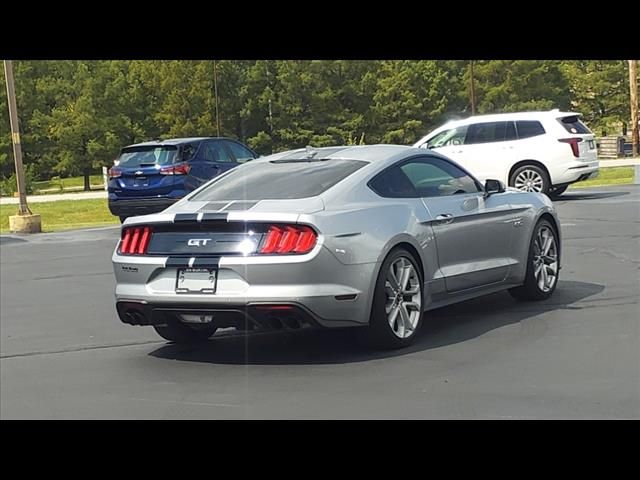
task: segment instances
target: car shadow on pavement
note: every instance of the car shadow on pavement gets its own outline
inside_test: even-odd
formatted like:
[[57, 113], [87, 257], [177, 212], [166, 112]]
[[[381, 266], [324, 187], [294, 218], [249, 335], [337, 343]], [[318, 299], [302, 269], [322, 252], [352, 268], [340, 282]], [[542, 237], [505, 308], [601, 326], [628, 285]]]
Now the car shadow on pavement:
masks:
[[27, 240], [22, 238], [10, 236], [0, 235], [0, 245], [3, 245], [15, 243], [23, 243], [27, 241]]
[[356, 342], [354, 329], [309, 329], [298, 331], [288, 331], [215, 336], [207, 342], [191, 346], [167, 344], [148, 354], [158, 358], [215, 364], [256, 365], [335, 364], [358, 362], [404, 355], [463, 342], [504, 326], [520, 322], [550, 311], [579, 310], [586, 307], [572, 305], [603, 291], [605, 286], [596, 284], [571, 281], [561, 281], [554, 295], [549, 301], [537, 302], [517, 302], [505, 291], [425, 313], [425, 323], [413, 345], [405, 349], [385, 351], [370, 350]]
[[585, 200], [603, 199], [622, 196], [631, 194], [628, 192], [581, 192], [571, 191], [564, 194], [558, 198], [554, 199], [555, 203], [564, 201]]

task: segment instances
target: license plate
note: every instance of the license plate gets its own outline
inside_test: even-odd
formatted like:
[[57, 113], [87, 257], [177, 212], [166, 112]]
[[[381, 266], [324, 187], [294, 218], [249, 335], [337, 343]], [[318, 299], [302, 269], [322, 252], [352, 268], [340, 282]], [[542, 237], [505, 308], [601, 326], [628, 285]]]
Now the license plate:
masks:
[[189, 268], [185, 269], [178, 269], [176, 283], [176, 293], [194, 293], [211, 294], [215, 293], [217, 274], [216, 269], [202, 268]]
[[147, 187], [149, 184], [149, 182], [147, 178], [140, 178], [134, 180], [134, 186], [137, 187]]

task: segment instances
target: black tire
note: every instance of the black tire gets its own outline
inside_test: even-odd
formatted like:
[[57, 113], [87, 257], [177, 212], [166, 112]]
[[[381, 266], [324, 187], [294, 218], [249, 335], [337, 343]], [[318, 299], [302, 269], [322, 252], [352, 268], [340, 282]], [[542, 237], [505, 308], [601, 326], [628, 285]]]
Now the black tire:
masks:
[[550, 192], [549, 196], [552, 198], [557, 198], [561, 196], [568, 188], [568, 184], [567, 185], [556, 188], [555, 188]]
[[204, 342], [215, 333], [217, 327], [208, 327], [197, 330], [189, 326], [174, 320], [164, 325], [154, 325], [155, 330], [163, 339], [180, 344], [188, 344]]
[[548, 299], [552, 295], [556, 288], [559, 280], [559, 268], [557, 271], [555, 281], [550, 289], [545, 292], [538, 285], [538, 281], [535, 276], [534, 255], [535, 257], [534, 244], [535, 239], [540, 230], [544, 227], [548, 228], [552, 233], [554, 237], [556, 248], [556, 252], [559, 262], [560, 255], [558, 239], [558, 235], [556, 230], [552, 223], [544, 219], [540, 219], [535, 227], [530, 242], [527, 260], [527, 267], [524, 285], [510, 289], [509, 292], [513, 297], [519, 300], [539, 301]]
[[[422, 307], [424, 301], [423, 282], [422, 274], [418, 263], [413, 254], [402, 248], [396, 248], [390, 252], [383, 262], [376, 283], [370, 318], [369, 326], [357, 329], [358, 340], [367, 347], [379, 349], [394, 349], [406, 347], [413, 343], [423, 323], [424, 314]], [[420, 295], [420, 313], [415, 327], [412, 334], [405, 338], [398, 337], [389, 323], [385, 309], [385, 305], [387, 301], [387, 295], [385, 286], [387, 273], [393, 263], [403, 257], [411, 263], [419, 279]]]
[[542, 180], [542, 188], [540, 192], [549, 195], [550, 185], [550, 181], [547, 172], [543, 169], [533, 164], [526, 164], [517, 168], [512, 174], [509, 179], [509, 186], [515, 187], [517, 177], [522, 173], [528, 170], [534, 172], [539, 175]]

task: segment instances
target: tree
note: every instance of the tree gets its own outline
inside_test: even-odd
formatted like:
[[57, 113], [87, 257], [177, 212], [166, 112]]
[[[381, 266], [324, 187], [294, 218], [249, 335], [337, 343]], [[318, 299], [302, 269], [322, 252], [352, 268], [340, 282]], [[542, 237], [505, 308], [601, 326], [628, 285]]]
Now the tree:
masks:
[[[496, 113], [534, 110], [567, 109], [570, 105], [570, 92], [569, 83], [560, 67], [560, 62], [556, 61], [521, 60], [512, 61], [508, 60], [488, 60], [474, 63], [475, 73], [475, 79], [478, 113]], [[464, 75], [465, 85], [468, 85], [468, 70]]]
[[629, 123], [629, 80], [627, 64], [625, 60], [604, 61], [600, 60], [579, 60], [581, 61], [562, 62], [562, 70], [569, 81], [571, 96], [571, 108], [583, 114], [585, 121], [593, 130], [601, 133], [610, 132], [622, 133], [623, 127]]
[[369, 120], [370, 137], [373, 142], [412, 144], [422, 135], [441, 122], [446, 113], [451, 112], [452, 100], [455, 106], [457, 81], [455, 75], [443, 62], [431, 61], [394, 61], [383, 61], [375, 75], [375, 91], [371, 108], [372, 114]]

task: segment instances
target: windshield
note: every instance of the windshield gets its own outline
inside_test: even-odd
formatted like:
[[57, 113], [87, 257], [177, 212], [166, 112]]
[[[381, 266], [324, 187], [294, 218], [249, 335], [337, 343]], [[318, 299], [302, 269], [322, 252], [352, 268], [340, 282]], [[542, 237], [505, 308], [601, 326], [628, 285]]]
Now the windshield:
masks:
[[309, 161], [297, 160], [275, 160], [267, 162], [248, 163], [234, 169], [227, 174], [214, 181], [199, 193], [189, 199], [193, 201], [247, 200], [286, 199], [306, 198], [318, 195], [347, 177], [367, 164], [367, 162], [351, 160], [339, 160], [334, 159]]
[[468, 126], [463, 126], [445, 130], [437, 134], [427, 141], [423, 146], [423, 148], [435, 148], [452, 145], [460, 145], [464, 144]]
[[135, 168], [145, 166], [166, 165], [178, 162], [177, 155], [178, 150], [176, 146], [147, 146], [145, 147], [128, 147], [123, 149], [121, 154], [117, 161], [119, 166], [124, 167], [131, 167]]

